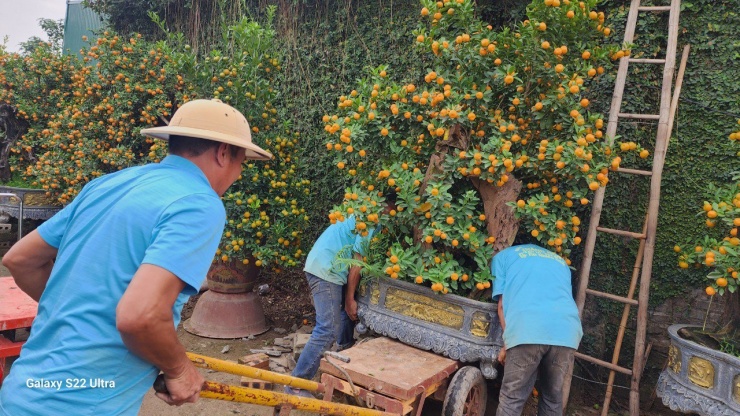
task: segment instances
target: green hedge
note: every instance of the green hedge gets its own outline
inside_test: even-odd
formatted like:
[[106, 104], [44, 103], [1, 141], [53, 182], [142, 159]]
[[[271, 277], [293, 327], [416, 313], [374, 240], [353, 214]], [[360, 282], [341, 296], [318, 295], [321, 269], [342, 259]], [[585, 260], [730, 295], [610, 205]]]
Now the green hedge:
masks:
[[[678, 55], [686, 43], [692, 47], [684, 80], [681, 98], [663, 175], [661, 202], [651, 292], [651, 305], [656, 306], [669, 297], [684, 293], [688, 289], [703, 286], [704, 272], [695, 270], [683, 271], [678, 268], [673, 245], [705, 233], [704, 218], [696, 215], [704, 200], [708, 183], [721, 183], [730, 178], [734, 153], [727, 138], [740, 115], [740, 66], [734, 64], [740, 55], [736, 31], [740, 20], [736, 1], [683, 1]], [[309, 132], [307, 146], [316, 198], [314, 208], [317, 230], [327, 223], [324, 215], [330, 206], [341, 199], [343, 184], [331, 172], [331, 163], [323, 147], [324, 139], [319, 118], [333, 108], [337, 96], [347, 92], [366, 66], [389, 63], [392, 74], [410, 70], [420, 74], [425, 64], [411, 52], [412, 30], [417, 24], [419, 9], [418, 1], [398, 2], [334, 2], [322, 10], [310, 13], [289, 33], [282, 33], [286, 48], [292, 48], [291, 58], [286, 61], [285, 105], [294, 109], [296, 125]], [[646, 211], [650, 179], [612, 176], [602, 219], [604, 225], [639, 231]], [[638, 243], [604, 236], [598, 240], [592, 275], [593, 286], [598, 289], [626, 293]], [[662, 78], [661, 66], [633, 64], [622, 107], [624, 112], [657, 112]], [[668, 13], [641, 13], [632, 53], [652, 57], [659, 55], [659, 48], [665, 46]], [[480, 12], [498, 25], [522, 16], [521, 2], [482, 2]], [[617, 133], [652, 149], [655, 136], [655, 123], [633, 125], [624, 122]], [[628, 9], [624, 1], [608, 1], [603, 4], [616, 39], [622, 39]], [[604, 79], [594, 103], [601, 112], [608, 112], [613, 88], [613, 77]], [[650, 169], [648, 164], [632, 163], [633, 167]]]
[[293, 121], [298, 129], [308, 132], [304, 135], [305, 153], [304, 160], [310, 163], [306, 170], [311, 178], [315, 196], [312, 211], [315, 217], [314, 230], [316, 237], [329, 223], [327, 217], [330, 208], [342, 200], [345, 187], [349, 185], [337, 172], [332, 159], [334, 155], [326, 151], [325, 145], [327, 138], [321, 119], [323, 115], [336, 113], [338, 96], [349, 93], [360, 78], [364, 76], [368, 66], [373, 67], [384, 63], [389, 65], [388, 73], [391, 78], [402, 79], [411, 71], [422, 78], [424, 63], [410, 46], [415, 37], [411, 33], [418, 25], [420, 5], [416, 1], [387, 2], [328, 1], [326, 7], [320, 10], [305, 7], [302, 11], [303, 18], [289, 33], [283, 32], [283, 46], [287, 50], [283, 83], [285, 106], [294, 109]]
[[[334, 111], [338, 95], [347, 93], [362, 75], [364, 68], [385, 63], [390, 65], [389, 76], [406, 77], [408, 73], [422, 75], [426, 64], [411, 48], [421, 6], [418, 0], [383, 0], [367, 1], [328, 0], [320, 2], [279, 2], [277, 29], [279, 41], [287, 56], [279, 83], [282, 105], [291, 109], [294, 126], [303, 132], [306, 167], [313, 185], [310, 210], [313, 218], [309, 236], [318, 234], [328, 223], [326, 215], [330, 207], [340, 201], [346, 184], [333, 173], [331, 160], [324, 147], [325, 139], [320, 116]], [[684, 43], [692, 46], [676, 121], [663, 175], [661, 206], [651, 288], [651, 306], [657, 306], [665, 299], [703, 285], [704, 270], [679, 270], [672, 246], [705, 233], [704, 219], [698, 215], [708, 184], [726, 181], [737, 167], [732, 165], [733, 152], [727, 137], [740, 115], [740, 67], [736, 63], [740, 56], [740, 41], [736, 35], [740, 22], [736, 0], [693, 0], [682, 2], [679, 54]], [[603, 225], [639, 231], [646, 211], [650, 179], [612, 176], [602, 219]], [[591, 284], [596, 289], [625, 293], [637, 249], [637, 242], [626, 243], [619, 238], [603, 237], [598, 240]], [[657, 112], [662, 74], [659, 66], [633, 64], [622, 112]], [[666, 42], [668, 13], [641, 13], [632, 54], [654, 57]], [[484, 0], [478, 2], [478, 13], [496, 27], [522, 19], [526, 2], [511, 0]], [[629, 2], [625, 0], [607, 0], [602, 4], [615, 39], [622, 39]], [[618, 133], [651, 149], [655, 134], [654, 123], [634, 125], [622, 123]], [[603, 77], [597, 95], [592, 101], [595, 110], [607, 113], [613, 89], [613, 73], [611, 77]], [[247, 0], [243, 9], [258, 16], [272, 0]], [[649, 165], [625, 161], [622, 165], [649, 169]], [[162, 13], [164, 2], [155, 1], [153, 7]], [[609, 310], [621, 310], [619, 305], [601, 306]], [[128, 27], [147, 27], [127, 20]], [[669, 4], [668, 0], [655, 0], [652, 4]], [[183, 17], [171, 16], [175, 24]]]
[[[740, 116], [740, 67], [736, 63], [740, 53], [740, 45], [735, 30], [740, 21], [740, 12], [735, 1], [682, 1], [677, 67], [683, 45], [691, 46], [674, 128], [663, 173], [660, 210], [651, 288], [651, 306], [657, 306], [666, 298], [684, 293], [688, 289], [703, 287], [706, 270], [682, 270], [678, 268], [673, 246], [706, 234], [705, 217], [697, 215], [706, 197], [708, 183], [727, 183], [733, 171], [737, 171], [735, 152], [726, 136], [736, 128], [736, 121]], [[649, 192], [649, 178], [626, 177], [624, 181], [616, 177], [607, 189], [603, 220], [606, 226], [640, 231]], [[658, 113], [662, 74], [656, 65], [633, 64], [622, 108], [627, 113]], [[597, 287], [612, 285], [615, 276], [630, 276], [634, 257], [623, 257], [615, 248], [625, 245], [603, 238], [598, 244], [592, 279]], [[636, 32], [634, 54], [649, 58], [662, 56], [656, 47], [665, 45], [668, 14], [641, 14]], [[653, 147], [656, 123], [640, 124], [637, 128], [622, 122], [618, 133], [638, 142]], [[623, 37], [627, 11], [622, 2], [611, 1], [606, 3], [616, 36]], [[631, 251], [636, 252], [637, 244], [632, 244]], [[628, 278], [622, 280], [626, 289]], [[610, 105], [605, 98], [601, 104]]]

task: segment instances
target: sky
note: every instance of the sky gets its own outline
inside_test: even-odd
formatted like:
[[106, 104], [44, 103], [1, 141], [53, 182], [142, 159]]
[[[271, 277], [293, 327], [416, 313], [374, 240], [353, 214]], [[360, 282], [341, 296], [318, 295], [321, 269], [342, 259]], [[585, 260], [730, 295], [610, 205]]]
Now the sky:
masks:
[[1, 44], [6, 35], [8, 36], [7, 49], [10, 51], [19, 51], [20, 47], [19, 44], [24, 41], [33, 36], [37, 36], [45, 41], [48, 38], [38, 24], [38, 18], [48, 18], [56, 20], [65, 19], [66, 9], [66, 0], [0, 0], [0, 41]]

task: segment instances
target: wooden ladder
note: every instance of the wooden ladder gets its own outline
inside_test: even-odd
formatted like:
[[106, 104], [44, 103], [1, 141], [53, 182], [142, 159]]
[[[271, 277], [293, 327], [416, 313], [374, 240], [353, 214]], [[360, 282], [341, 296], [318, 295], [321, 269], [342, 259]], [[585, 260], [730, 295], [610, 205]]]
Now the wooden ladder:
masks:
[[[600, 187], [595, 194], [579, 277], [579, 284], [576, 301], [581, 318], [587, 294], [623, 303], [624, 308], [611, 362], [604, 361], [579, 352], [575, 352], [575, 357], [606, 368], [610, 370], [601, 416], [607, 416], [610, 404], [616, 372], [631, 376], [630, 397], [630, 415], [639, 416], [639, 385], [649, 348], [645, 346], [649, 293], [658, 215], [662, 172], [688, 53], [688, 46], [684, 48], [681, 65], [673, 94], [672, 87], [676, 61], [680, 0], [671, 0], [670, 6], [640, 6], [640, 0], [631, 0], [624, 37], [624, 44], [632, 44], [639, 12], [669, 12], [668, 33], [665, 59], [644, 59], [627, 56], [620, 59], [609, 115], [606, 136], [612, 146], [620, 119], [654, 120], [658, 123], [652, 167], [651, 171], [618, 167], [617, 173], [650, 177], [651, 181], [647, 214], [640, 233], [630, 231], [613, 229], [600, 226], [600, 219], [603, 206], [606, 187]], [[627, 295], [623, 296], [592, 290], [588, 286], [595, 245], [598, 233], [608, 233], [624, 237], [641, 239]], [[630, 63], [643, 64], [664, 64], [659, 114], [628, 114], [620, 111]], [[633, 363], [631, 369], [618, 364], [625, 329], [632, 305], [637, 307], [637, 323]], [[564, 383], [564, 408], [569, 396], [573, 366], [572, 361]], [[639, 298], [634, 299], [635, 290], [639, 281]]]

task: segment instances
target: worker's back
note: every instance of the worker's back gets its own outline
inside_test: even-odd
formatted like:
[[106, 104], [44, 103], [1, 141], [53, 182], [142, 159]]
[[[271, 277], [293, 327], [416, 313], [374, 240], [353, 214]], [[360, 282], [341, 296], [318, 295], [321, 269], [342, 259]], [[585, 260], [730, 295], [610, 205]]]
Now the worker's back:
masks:
[[577, 349], [582, 335], [582, 330], [578, 313], [572, 294], [571, 272], [563, 259], [555, 253], [535, 245], [528, 244], [510, 247], [500, 252], [494, 257], [491, 268], [495, 278], [493, 294], [494, 299], [503, 294], [503, 309], [506, 325], [504, 333], [504, 341], [507, 349], [518, 345], [533, 344], [564, 346]]
[[209, 247], [200, 247], [204, 253], [214, 253], [226, 219], [223, 206], [205, 176], [195, 164], [179, 156], [168, 156], [162, 163], [132, 168], [108, 175], [91, 182], [71, 204], [38, 228], [39, 235], [50, 245], [59, 249], [55, 265], [39, 303], [38, 313], [29, 338], [0, 391], [0, 414], [48, 415], [57, 414], [94, 415], [137, 414], [145, 390], [150, 388], [157, 372], [153, 365], [134, 355], [126, 348], [116, 327], [116, 306], [141, 263], [156, 265], [172, 272], [187, 284], [172, 308], [175, 325], [179, 322], [182, 305], [200, 286], [210, 263], [209, 257], [186, 256], [193, 248], [184, 246], [200, 240], [196, 236], [209, 235]]

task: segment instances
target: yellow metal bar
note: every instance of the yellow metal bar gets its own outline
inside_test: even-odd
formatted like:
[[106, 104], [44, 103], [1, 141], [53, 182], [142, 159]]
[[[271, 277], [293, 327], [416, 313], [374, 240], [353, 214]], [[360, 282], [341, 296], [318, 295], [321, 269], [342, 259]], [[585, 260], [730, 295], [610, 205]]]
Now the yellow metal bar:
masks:
[[380, 411], [315, 399], [302, 397], [258, 389], [234, 386], [206, 381], [203, 386], [200, 396], [204, 398], [216, 399], [274, 407], [285, 404], [292, 406], [292, 408], [309, 412], [340, 416], [394, 416], [394, 414]]
[[324, 387], [322, 384], [312, 381], [248, 366], [187, 352], [189, 359], [198, 367], [226, 373], [248, 377], [272, 382], [314, 392], [324, 392]]

